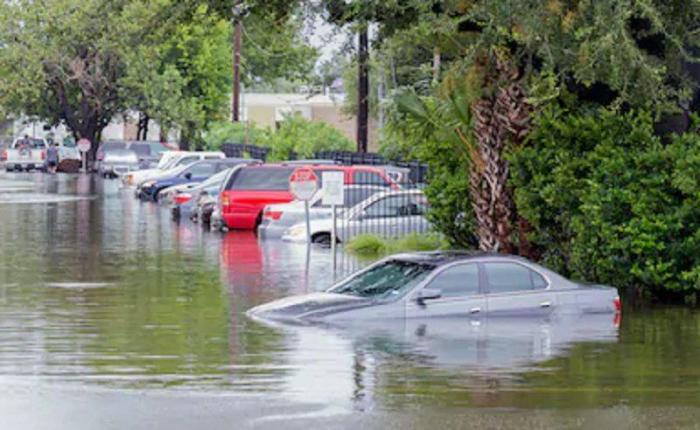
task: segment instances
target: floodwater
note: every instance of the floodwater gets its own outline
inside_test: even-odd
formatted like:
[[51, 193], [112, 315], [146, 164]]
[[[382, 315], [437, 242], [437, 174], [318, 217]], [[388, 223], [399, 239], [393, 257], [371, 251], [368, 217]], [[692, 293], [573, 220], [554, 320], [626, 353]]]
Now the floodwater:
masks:
[[336, 279], [367, 264], [340, 254], [337, 273], [332, 271], [330, 251], [276, 242], [263, 243], [248, 233], [214, 234], [186, 222], [176, 224], [163, 207], [139, 202], [116, 182], [86, 176], [0, 175], [0, 429], [279, 428], [611, 428], [700, 428], [700, 314], [686, 309], [627, 310], [622, 321], [607, 315], [576, 320], [458, 320], [391, 322], [341, 329], [269, 327], [250, 321], [243, 315], [249, 307], [291, 294], [324, 289]]

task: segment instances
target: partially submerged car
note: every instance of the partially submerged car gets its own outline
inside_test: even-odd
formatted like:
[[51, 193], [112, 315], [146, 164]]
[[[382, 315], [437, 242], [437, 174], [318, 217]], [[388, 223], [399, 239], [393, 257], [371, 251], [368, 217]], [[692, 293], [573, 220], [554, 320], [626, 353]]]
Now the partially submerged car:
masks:
[[[430, 224], [426, 218], [428, 202], [422, 191], [414, 190], [387, 191], [379, 193], [375, 193], [365, 200], [342, 213], [337, 221], [335, 232], [337, 242], [342, 243], [349, 241], [355, 237], [364, 234], [370, 234], [390, 238], [396, 238], [414, 233], [424, 233], [430, 230]], [[306, 242], [309, 236], [312, 243], [327, 245], [331, 243], [333, 227], [332, 220], [328, 217], [310, 220], [310, 231], [307, 236], [306, 222], [300, 222], [287, 229], [282, 235], [283, 240], [291, 242]]]
[[546, 268], [519, 257], [492, 254], [461, 252], [429, 252], [396, 255], [374, 264], [325, 291], [283, 299], [253, 308], [247, 313], [251, 318], [301, 324], [320, 322], [330, 323], [357, 320], [437, 317], [526, 316], [548, 316], [554, 314], [616, 313], [621, 311], [620, 299], [616, 289], [605, 286], [584, 284], [571, 281]]

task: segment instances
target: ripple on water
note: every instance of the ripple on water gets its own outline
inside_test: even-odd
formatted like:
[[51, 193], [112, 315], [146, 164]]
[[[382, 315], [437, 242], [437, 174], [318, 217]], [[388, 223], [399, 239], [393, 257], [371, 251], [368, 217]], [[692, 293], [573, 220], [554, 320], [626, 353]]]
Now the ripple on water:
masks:
[[87, 282], [57, 282], [55, 283], [47, 283], [46, 286], [50, 288], [65, 289], [76, 289], [80, 290], [93, 289], [97, 289], [110, 287], [114, 285], [113, 283]]
[[8, 194], [0, 194], [0, 204], [36, 204], [59, 203], [70, 202], [93, 199], [91, 197], [64, 195], [37, 193], [12, 193]]

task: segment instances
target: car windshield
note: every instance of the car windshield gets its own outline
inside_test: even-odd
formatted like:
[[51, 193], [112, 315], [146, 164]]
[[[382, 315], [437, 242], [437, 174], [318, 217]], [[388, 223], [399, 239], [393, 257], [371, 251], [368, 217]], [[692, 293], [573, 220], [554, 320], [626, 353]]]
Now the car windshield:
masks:
[[359, 297], [383, 299], [391, 297], [398, 297], [403, 293], [408, 291], [427, 277], [436, 268], [428, 264], [394, 260], [382, 263], [366, 271], [352, 277], [327, 291], [331, 293], [350, 295]]
[[139, 156], [150, 156], [151, 154], [151, 148], [148, 144], [140, 143], [131, 143], [133, 144], [129, 145], [129, 149], [134, 152]]

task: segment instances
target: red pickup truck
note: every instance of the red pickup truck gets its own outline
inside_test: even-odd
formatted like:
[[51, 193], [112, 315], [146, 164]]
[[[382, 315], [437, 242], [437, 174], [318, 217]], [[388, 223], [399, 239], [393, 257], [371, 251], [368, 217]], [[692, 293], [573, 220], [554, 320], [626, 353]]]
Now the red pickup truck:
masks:
[[[266, 205], [292, 202], [294, 198], [289, 190], [289, 179], [294, 170], [302, 166], [297, 165], [277, 164], [246, 166], [232, 173], [226, 181], [223, 189], [219, 196], [220, 213], [225, 226], [230, 229], [247, 230], [255, 230], [262, 219], [262, 212]], [[320, 180], [322, 171], [342, 171], [345, 175], [345, 184], [351, 184], [385, 185], [390, 188], [396, 189], [400, 188], [385, 173], [383, 169], [369, 166], [311, 165], [310, 167], [315, 171]]]

